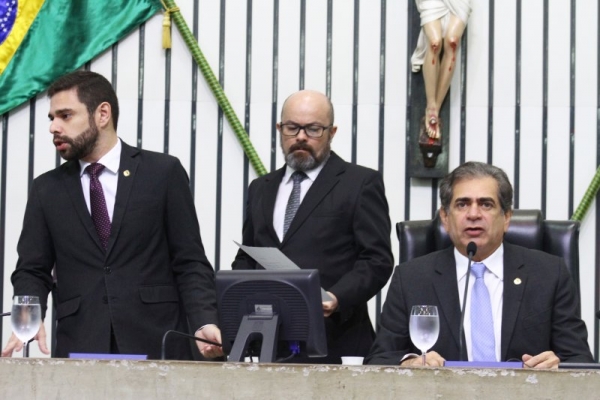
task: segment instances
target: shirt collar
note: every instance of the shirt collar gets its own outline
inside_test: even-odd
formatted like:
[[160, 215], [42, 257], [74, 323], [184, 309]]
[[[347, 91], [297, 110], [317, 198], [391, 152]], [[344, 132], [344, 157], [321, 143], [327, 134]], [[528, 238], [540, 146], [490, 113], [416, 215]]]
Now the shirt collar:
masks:
[[[107, 170], [114, 174], [117, 174], [119, 169], [120, 163], [121, 147], [122, 149], [121, 141], [122, 140], [118, 139], [116, 145], [100, 159], [99, 158], [98, 162], [105, 166], [105, 170]], [[85, 173], [85, 168], [91, 164], [91, 163], [81, 160], [79, 160], [80, 166], [80, 177]]]
[[[501, 245], [488, 257], [480, 262], [484, 264], [497, 278], [503, 281], [503, 274], [504, 270], [503, 265], [503, 256], [504, 248], [502, 242]], [[456, 265], [457, 279], [459, 281], [465, 277], [466, 275], [468, 263], [468, 258], [460, 253], [455, 247], [454, 250], [454, 254]]]

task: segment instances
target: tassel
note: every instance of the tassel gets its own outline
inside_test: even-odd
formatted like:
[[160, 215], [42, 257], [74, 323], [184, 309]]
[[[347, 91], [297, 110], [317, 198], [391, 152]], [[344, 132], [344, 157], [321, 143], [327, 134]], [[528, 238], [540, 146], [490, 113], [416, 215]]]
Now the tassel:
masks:
[[174, 7], [169, 9], [165, 4], [163, 0], [160, 0], [165, 10], [162, 24], [163, 28], [163, 32], [162, 45], [163, 49], [171, 49], [171, 13], [180, 11], [179, 7]]
[[163, 30], [162, 45], [163, 49], [170, 49], [171, 47], [171, 26], [170, 13], [167, 9], [164, 14], [162, 26], [163, 26]]

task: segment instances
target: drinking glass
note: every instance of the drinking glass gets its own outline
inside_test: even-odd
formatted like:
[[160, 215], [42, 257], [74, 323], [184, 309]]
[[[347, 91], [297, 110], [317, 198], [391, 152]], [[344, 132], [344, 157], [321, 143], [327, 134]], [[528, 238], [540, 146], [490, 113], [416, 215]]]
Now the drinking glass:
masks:
[[14, 296], [11, 314], [11, 320], [12, 330], [19, 340], [24, 343], [23, 352], [23, 357], [27, 357], [27, 345], [28, 341], [35, 337], [39, 330], [41, 322], [41, 309], [38, 296]]
[[413, 343], [422, 353], [422, 363], [425, 365], [426, 352], [434, 346], [438, 338], [440, 328], [438, 311], [436, 306], [426, 305], [414, 305], [411, 310], [409, 325], [410, 338]]

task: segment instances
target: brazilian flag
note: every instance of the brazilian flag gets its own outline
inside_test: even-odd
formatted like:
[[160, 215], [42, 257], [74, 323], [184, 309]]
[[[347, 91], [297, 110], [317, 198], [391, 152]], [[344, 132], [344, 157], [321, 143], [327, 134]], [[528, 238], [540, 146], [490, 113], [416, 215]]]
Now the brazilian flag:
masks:
[[160, 0], [0, 0], [0, 115], [1, 115], [46, 89], [56, 78], [77, 69], [122, 38], [133, 29], [148, 19], [161, 9]]

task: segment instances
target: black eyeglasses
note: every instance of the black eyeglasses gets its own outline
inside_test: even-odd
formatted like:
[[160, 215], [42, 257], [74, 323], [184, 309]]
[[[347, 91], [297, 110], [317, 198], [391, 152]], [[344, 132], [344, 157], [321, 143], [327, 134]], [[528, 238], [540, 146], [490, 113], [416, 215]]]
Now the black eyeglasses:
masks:
[[312, 138], [319, 138], [323, 136], [324, 131], [332, 127], [333, 125], [328, 126], [324, 126], [316, 124], [311, 124], [302, 126], [292, 123], [280, 123], [281, 131], [284, 136], [295, 136], [299, 134], [300, 130], [304, 130], [306, 135]]

